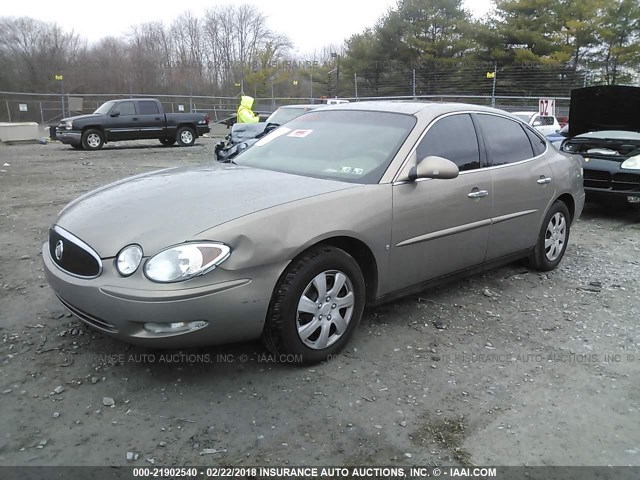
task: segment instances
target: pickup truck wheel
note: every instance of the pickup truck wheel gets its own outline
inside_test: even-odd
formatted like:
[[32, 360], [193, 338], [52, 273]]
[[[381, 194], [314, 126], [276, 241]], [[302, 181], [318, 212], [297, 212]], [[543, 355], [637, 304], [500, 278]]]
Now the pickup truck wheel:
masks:
[[177, 132], [177, 141], [179, 145], [184, 147], [188, 146], [192, 146], [195, 142], [196, 138], [195, 134], [192, 128], [188, 127], [180, 127]]
[[176, 138], [161, 138], [160, 141], [163, 146], [171, 146], [175, 144], [176, 142]]
[[98, 150], [102, 148], [104, 144], [104, 139], [103, 135], [99, 130], [93, 129], [87, 129], [82, 135], [82, 147], [86, 150]]

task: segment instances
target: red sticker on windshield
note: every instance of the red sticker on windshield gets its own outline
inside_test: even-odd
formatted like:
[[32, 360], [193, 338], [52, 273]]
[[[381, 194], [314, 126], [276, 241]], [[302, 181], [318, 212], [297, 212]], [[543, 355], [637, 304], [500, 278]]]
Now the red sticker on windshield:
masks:
[[286, 136], [290, 137], [303, 138], [309, 135], [314, 130], [308, 129], [297, 129], [299, 130], [294, 130]]

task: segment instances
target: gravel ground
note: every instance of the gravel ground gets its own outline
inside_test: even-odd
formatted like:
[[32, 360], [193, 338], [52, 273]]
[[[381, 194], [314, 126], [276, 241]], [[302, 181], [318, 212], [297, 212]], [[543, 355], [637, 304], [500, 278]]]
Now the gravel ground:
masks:
[[162, 148], [156, 142], [120, 143], [92, 153], [75, 151], [60, 144], [0, 146], [0, 386], [0, 465], [418, 465], [640, 465], [640, 341], [640, 214], [616, 208], [589, 205], [573, 230], [566, 257], [558, 269], [544, 275], [514, 264], [367, 311], [349, 347], [335, 360], [308, 369], [277, 362], [257, 343], [187, 351], [151, 351], [117, 342], [85, 327], [62, 307], [44, 281], [40, 248], [55, 217], [64, 204], [86, 191], [126, 176], [160, 168], [212, 162], [214, 138], [203, 138], [192, 148]]

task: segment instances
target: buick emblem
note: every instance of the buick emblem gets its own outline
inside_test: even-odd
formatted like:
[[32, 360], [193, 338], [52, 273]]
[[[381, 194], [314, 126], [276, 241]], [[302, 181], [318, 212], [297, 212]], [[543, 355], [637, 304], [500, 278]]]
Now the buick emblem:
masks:
[[58, 261], [60, 261], [63, 255], [64, 247], [63, 241], [62, 240], [58, 240], [55, 247], [55, 256]]

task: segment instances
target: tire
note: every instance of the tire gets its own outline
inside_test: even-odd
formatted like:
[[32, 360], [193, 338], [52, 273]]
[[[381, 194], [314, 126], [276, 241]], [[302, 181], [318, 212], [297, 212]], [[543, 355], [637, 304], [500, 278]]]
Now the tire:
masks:
[[[280, 358], [284, 355], [287, 362], [310, 364], [321, 362], [338, 353], [346, 344], [360, 322], [365, 302], [365, 282], [359, 266], [351, 256], [342, 250], [328, 246], [322, 246], [309, 251], [294, 261], [285, 271], [279, 280], [273, 293], [262, 338], [263, 342], [272, 353]], [[336, 291], [336, 282], [340, 282], [340, 287]]]
[[160, 143], [164, 146], [171, 146], [175, 144], [176, 142], [176, 138], [160, 138]]
[[83, 149], [88, 150], [97, 150], [101, 149], [104, 145], [104, 137], [101, 131], [94, 129], [89, 129], [82, 133], [82, 145]]
[[527, 264], [532, 268], [541, 271], [549, 271], [555, 268], [559, 264], [563, 257], [567, 247], [569, 238], [571, 221], [569, 211], [565, 203], [561, 201], [556, 201], [547, 212], [540, 231], [534, 252], [529, 258]]
[[196, 137], [194, 130], [190, 127], [183, 126], [177, 130], [176, 139], [179, 145], [183, 147], [191, 146], [195, 143]]
[[80, 144], [71, 144], [71, 147], [76, 150], [83, 150], [83, 146]]

